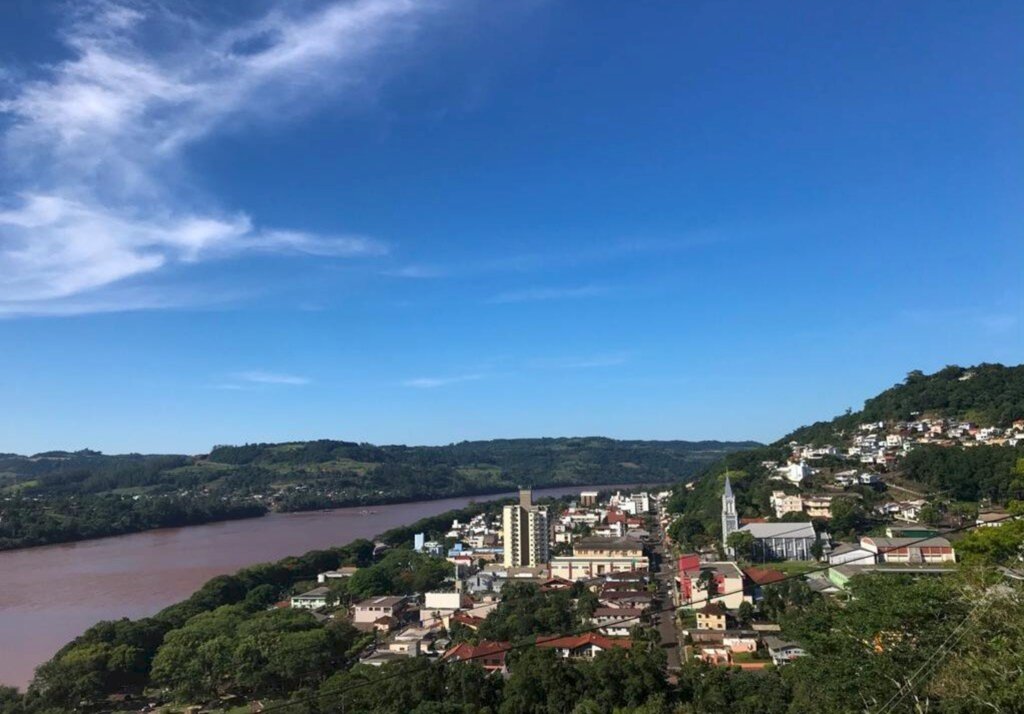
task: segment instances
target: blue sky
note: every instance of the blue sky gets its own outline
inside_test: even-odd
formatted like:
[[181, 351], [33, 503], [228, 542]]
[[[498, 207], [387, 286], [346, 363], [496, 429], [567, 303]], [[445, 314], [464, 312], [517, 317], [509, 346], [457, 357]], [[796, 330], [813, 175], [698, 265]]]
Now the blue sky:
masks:
[[1024, 352], [1024, 239], [1021, 228], [1024, 157], [1024, 5], [1018, 2], [792, 3], [723, 2], [518, 2], [389, 0], [168, 4], [101, 0], [89, 3], [8, 2], [0, 14], [0, 451], [32, 452], [52, 448], [203, 452], [213, 444], [329, 437], [385, 443], [439, 443], [476, 438], [599, 434], [625, 438], [774, 439], [797, 425], [833, 415], [903, 378], [906, 371], [985, 361], [1019, 363]]

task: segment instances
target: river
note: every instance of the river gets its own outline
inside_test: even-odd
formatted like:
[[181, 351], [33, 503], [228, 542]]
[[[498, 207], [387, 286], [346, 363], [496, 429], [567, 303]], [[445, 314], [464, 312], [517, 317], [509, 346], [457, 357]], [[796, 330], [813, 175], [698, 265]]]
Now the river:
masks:
[[[313, 512], [281, 514], [181, 528], [159, 530], [74, 543], [0, 552], [0, 684], [25, 688], [37, 666], [50, 658], [59, 648], [98, 621], [149, 616], [191, 594], [210, 578], [252, 565], [377, 535], [387, 530], [478, 501], [506, 498], [515, 494], [500, 494]], [[568, 495], [586, 487], [536, 489], [535, 497]]]

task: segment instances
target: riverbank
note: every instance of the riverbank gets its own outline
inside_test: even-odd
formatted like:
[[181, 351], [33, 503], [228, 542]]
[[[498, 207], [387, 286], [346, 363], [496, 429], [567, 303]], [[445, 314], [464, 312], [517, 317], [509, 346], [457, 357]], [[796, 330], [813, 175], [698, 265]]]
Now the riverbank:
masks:
[[[498, 494], [299, 513], [272, 513], [262, 517], [181, 528], [165, 529], [73, 543], [43, 546], [0, 553], [0, 684], [24, 688], [31, 679], [34, 668], [51, 657], [62, 646], [100, 620], [146, 617], [189, 596], [213, 576], [235, 572], [243, 567], [376, 536], [388, 530], [470, 505], [472, 501], [491, 501], [515, 496], [508, 491]], [[579, 486], [535, 490], [535, 498], [555, 497], [579, 492]], [[640, 484], [612, 484], [592, 487], [602, 489], [637, 488]]]
[[[457, 494], [446, 494], [435, 498], [381, 497], [352, 498], [334, 502], [310, 502], [308, 506], [271, 509], [256, 501], [219, 503], [206, 496], [194, 501], [203, 508], [189, 508], [189, 500], [181, 497], [155, 497], [151, 503], [141, 502], [141, 507], [147, 512], [148, 518], [134, 519], [131, 513], [109, 513], [109, 506], [101, 511], [102, 520], [89, 531], [63, 530], [51, 531], [44, 541], [16, 545], [11, 539], [0, 537], [0, 552], [18, 551], [142, 533], [165, 529], [194, 527], [234, 520], [261, 518], [274, 513], [302, 513], [417, 503], [454, 498], [489, 499], [509, 493], [508, 488], [469, 489]], [[24, 502], [33, 512], [22, 514], [9, 502], [6, 507], [7, 529], [11, 528], [11, 520], [20, 520], [36, 534], [47, 529], [41, 525], [55, 511], [64, 519], [81, 520], [80, 512], [86, 499], [64, 501], [34, 500]], [[584, 482], [550, 487], [556, 489], [579, 489], [638, 488], [644, 486], [642, 482], [606, 484]], [[115, 502], [131, 509], [139, 509], [140, 502], [127, 498], [115, 498]], [[112, 496], [92, 496], [93, 500], [105, 499], [110, 502]]]

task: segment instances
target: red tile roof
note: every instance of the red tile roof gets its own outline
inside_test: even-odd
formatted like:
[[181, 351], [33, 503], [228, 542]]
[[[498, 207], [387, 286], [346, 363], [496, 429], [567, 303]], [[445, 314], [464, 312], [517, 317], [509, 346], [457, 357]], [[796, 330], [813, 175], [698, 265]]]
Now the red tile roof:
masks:
[[553, 638], [539, 637], [535, 645], [540, 647], [575, 650], [588, 645], [593, 645], [605, 650], [616, 648], [630, 649], [632, 645], [632, 640], [627, 638], [613, 638], [591, 632], [582, 635]]
[[784, 580], [786, 576], [781, 572], [773, 569], [750, 567], [743, 570], [747, 578], [758, 585], [765, 585], [770, 584]]
[[450, 620], [471, 628], [475, 630], [485, 621], [483, 618], [463, 613], [457, 613], [451, 616]]
[[512, 646], [510, 642], [490, 641], [485, 640], [476, 645], [468, 643], [461, 643], [447, 650], [441, 660], [450, 661], [463, 661], [472, 660], [487, 669], [504, 668], [508, 649]]

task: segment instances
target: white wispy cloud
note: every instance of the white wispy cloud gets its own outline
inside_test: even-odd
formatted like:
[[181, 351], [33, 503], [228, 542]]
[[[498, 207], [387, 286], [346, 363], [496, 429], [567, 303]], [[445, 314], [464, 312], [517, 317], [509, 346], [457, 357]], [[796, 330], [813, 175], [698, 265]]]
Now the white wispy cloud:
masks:
[[449, 275], [449, 272], [443, 269], [432, 266], [422, 265], [409, 265], [384, 271], [383, 275], [391, 277], [418, 279], [429, 279], [445, 277]]
[[601, 295], [607, 292], [607, 288], [596, 285], [586, 285], [582, 286], [562, 287], [533, 287], [503, 292], [492, 297], [488, 302], [497, 303], [512, 303], [542, 301], [586, 298]]
[[228, 375], [221, 381], [210, 385], [212, 389], [234, 391], [248, 391], [276, 387], [299, 387], [311, 384], [312, 380], [308, 377], [286, 373], [274, 372], [259, 369], [236, 372]]
[[235, 373], [232, 377], [236, 380], [246, 383], [257, 384], [299, 386], [310, 384], [311, 380], [306, 377], [291, 374], [271, 372], [260, 370], [251, 370]]
[[[245, 253], [301, 254], [330, 257], [378, 255], [386, 251], [384, 243], [363, 236], [314, 234], [297, 230], [261, 226], [245, 212], [220, 209], [211, 197], [198, 195], [184, 166], [184, 151], [197, 140], [240, 121], [266, 120], [303, 110], [326, 95], [356, 91], [387, 68], [373, 64], [382, 51], [410, 37], [425, 14], [440, 5], [409, 0], [362, 0], [326, 2], [310, 10], [307, 4], [280, 2], [266, 15], [229, 29], [210, 27], [194, 16], [177, 15], [165, 5], [141, 1], [96, 0], [77, 8], [61, 36], [71, 52], [70, 58], [44, 69], [34, 80], [0, 84], [0, 117], [7, 118], [0, 145], [7, 194], [0, 197], [0, 315], [59, 313], [47, 306], [172, 266]], [[152, 42], [156, 30], [174, 42]]]
[[444, 377], [425, 377], [410, 379], [402, 382], [403, 386], [420, 389], [428, 389], [441, 387], [453, 384], [483, 379], [483, 375], [477, 374], [467, 374], [463, 375]]

